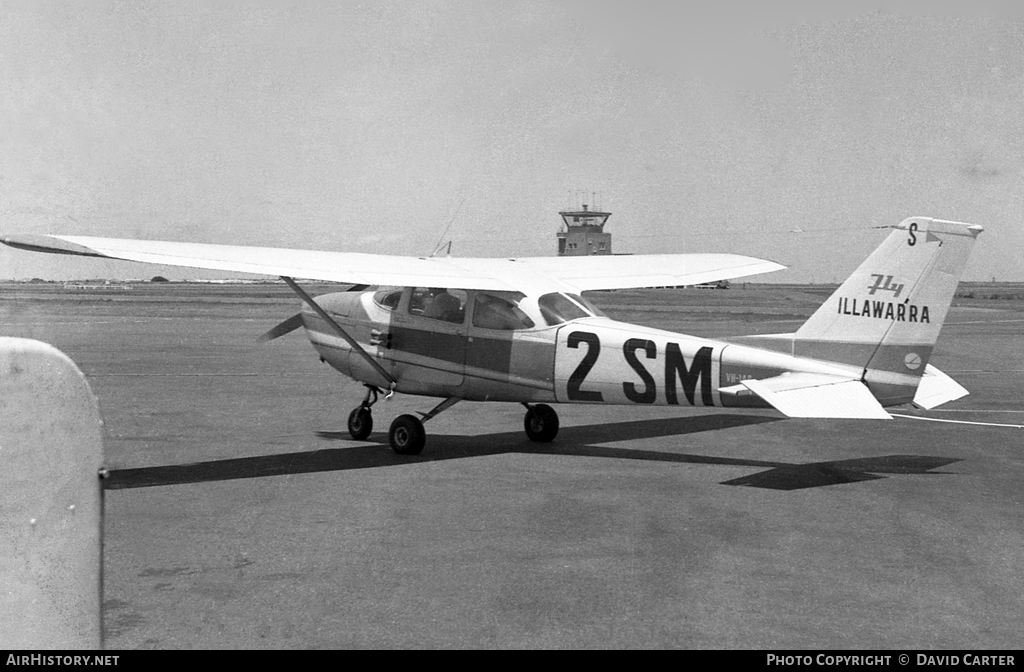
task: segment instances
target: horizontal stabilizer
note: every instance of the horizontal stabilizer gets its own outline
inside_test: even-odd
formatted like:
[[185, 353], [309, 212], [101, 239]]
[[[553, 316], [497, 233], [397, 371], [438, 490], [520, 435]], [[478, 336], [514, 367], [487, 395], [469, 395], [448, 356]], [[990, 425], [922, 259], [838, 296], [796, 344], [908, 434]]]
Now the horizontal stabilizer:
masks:
[[744, 380], [739, 384], [756, 394], [788, 417], [885, 419], [892, 418], [859, 379], [824, 374], [792, 373], [761, 380]]
[[960, 398], [969, 394], [967, 390], [946, 374], [929, 364], [926, 368], [924, 374], [921, 379], [912, 403], [919, 408], [930, 409]]

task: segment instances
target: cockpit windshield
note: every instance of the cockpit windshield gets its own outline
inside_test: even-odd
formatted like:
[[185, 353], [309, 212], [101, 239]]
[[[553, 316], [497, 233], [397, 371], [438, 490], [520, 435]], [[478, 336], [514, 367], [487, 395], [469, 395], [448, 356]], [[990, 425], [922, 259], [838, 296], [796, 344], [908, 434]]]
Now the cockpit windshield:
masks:
[[580, 318], [596, 316], [602, 316], [601, 312], [580, 296], [572, 294], [551, 293], [541, 296], [537, 301], [542, 315], [549, 326], [553, 326], [568, 321]]
[[606, 317], [605, 313], [604, 313], [592, 303], [583, 297], [577, 294], [565, 294], [574, 301], [586, 309], [591, 315], [599, 317]]

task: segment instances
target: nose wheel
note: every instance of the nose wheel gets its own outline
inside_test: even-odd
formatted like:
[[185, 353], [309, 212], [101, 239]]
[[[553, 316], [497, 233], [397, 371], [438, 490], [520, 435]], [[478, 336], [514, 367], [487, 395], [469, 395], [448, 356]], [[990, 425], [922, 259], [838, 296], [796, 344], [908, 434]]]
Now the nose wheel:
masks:
[[350, 414], [348, 420], [348, 430], [351, 436], [355, 440], [364, 440], [369, 436], [372, 431], [373, 425], [373, 420], [371, 411], [369, 407], [360, 406], [354, 409]]
[[367, 385], [367, 393], [362, 404], [351, 412], [348, 418], [348, 430], [351, 436], [355, 440], [364, 440], [372, 433], [373, 423], [371, 407], [378, 399], [378, 391], [376, 387]]
[[556, 411], [551, 407], [545, 404], [526, 405], [527, 410], [524, 420], [525, 433], [530, 440], [536, 442], [551, 442], [556, 436], [559, 429], [559, 420]]

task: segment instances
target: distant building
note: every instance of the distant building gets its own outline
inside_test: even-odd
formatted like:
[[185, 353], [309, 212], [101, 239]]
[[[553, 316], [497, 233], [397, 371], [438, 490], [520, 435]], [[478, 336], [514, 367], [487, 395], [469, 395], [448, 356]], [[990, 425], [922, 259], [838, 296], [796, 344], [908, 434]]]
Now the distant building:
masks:
[[563, 220], [563, 226], [557, 234], [559, 256], [612, 255], [611, 234], [603, 231], [604, 226], [611, 213], [605, 212], [589, 211], [587, 204], [582, 204], [582, 210], [576, 211], [563, 211], [559, 213]]

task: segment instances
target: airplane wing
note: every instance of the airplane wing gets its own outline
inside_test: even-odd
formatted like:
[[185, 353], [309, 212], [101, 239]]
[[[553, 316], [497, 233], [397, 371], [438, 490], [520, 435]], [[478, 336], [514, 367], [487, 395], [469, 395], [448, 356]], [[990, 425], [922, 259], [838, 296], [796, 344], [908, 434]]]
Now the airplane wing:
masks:
[[575, 287], [577, 291], [689, 285], [713, 282], [780, 270], [786, 267], [774, 262], [735, 254], [692, 253], [684, 254], [632, 255], [561, 257], [535, 257], [521, 259], [523, 264], [539, 273]]
[[727, 394], [742, 394], [742, 387], [753, 392], [777, 409], [789, 417], [890, 419], [891, 417], [859, 379], [825, 374], [801, 373], [791, 373], [760, 380], [743, 380], [740, 384], [719, 390]]
[[538, 290], [578, 292], [599, 289], [618, 289], [696, 284], [780, 270], [785, 267], [770, 261], [733, 254], [676, 254], [569, 257], [482, 258], [420, 257], [243, 246], [55, 235], [13, 234], [0, 237], [0, 242], [16, 248], [49, 253], [99, 257], [155, 264], [371, 285], [419, 286], [469, 289], [519, 291], [535, 294]]

